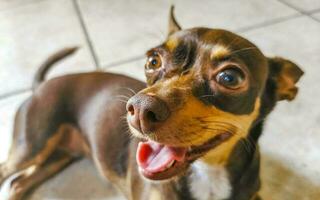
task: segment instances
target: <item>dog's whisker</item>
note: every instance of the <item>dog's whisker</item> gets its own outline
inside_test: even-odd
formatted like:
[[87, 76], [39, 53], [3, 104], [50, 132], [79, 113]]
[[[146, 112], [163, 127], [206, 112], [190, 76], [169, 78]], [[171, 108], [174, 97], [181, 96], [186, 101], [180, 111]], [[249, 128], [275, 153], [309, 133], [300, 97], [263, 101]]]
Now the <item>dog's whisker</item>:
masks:
[[219, 124], [228, 125], [226, 126], [236, 127], [236, 126], [230, 123], [221, 121], [213, 120], [205, 120], [201, 119], [200, 121], [202, 122], [211, 123], [216, 123], [214, 125]]
[[233, 40], [226, 45], [228, 50], [231, 46], [232, 45], [237, 44], [235, 43], [241, 40], [237, 37], [236, 36]]
[[[241, 134], [235, 130], [239, 130], [241, 133], [245, 133], [245, 132], [242, 128], [229, 123], [216, 121], [209, 121], [210, 122], [216, 124], [212, 125], [216, 128], [208, 127], [203, 127], [203, 129], [215, 131], [223, 131], [227, 132], [232, 133], [232, 134], [244, 139], [244, 140], [241, 142], [245, 144], [244, 145], [247, 151], [251, 149], [255, 149], [256, 148], [256, 144], [252, 140], [249, 135], [248, 138], [241, 136], [245, 134]], [[220, 128], [217, 128], [218, 127]], [[231, 127], [233, 128], [230, 128]]]
[[215, 97], [215, 95], [204, 95], [200, 96], [200, 98], [209, 97]]
[[120, 120], [127, 120], [127, 114], [122, 114], [124, 115], [120, 116]]
[[225, 128], [233, 132], [235, 132], [237, 129], [237, 127], [231, 124], [224, 123], [220, 123], [218, 122], [213, 125], [210, 126], [218, 127], [216, 126], [220, 127]]
[[124, 103], [127, 104], [127, 103], [129, 99], [129, 98], [123, 95], [119, 95], [121, 96], [115, 96], [114, 101], [119, 101]]
[[232, 134], [234, 135], [234, 136], [239, 138], [240, 141], [244, 148], [246, 152], [250, 154], [251, 150], [251, 147], [246, 143], [246, 139], [239, 134], [237, 134], [236, 132]]
[[126, 103], [129, 101], [125, 99], [115, 98], [110, 101], [118, 101], [126, 104]]
[[[151, 31], [153, 32], [150, 31], [148, 32], [145, 33], [145, 34], [151, 37], [153, 37], [159, 39], [161, 43], [164, 39], [164, 37], [163, 39], [160, 31]], [[159, 33], [161, 34], [158, 34]]]
[[176, 87], [172, 87], [172, 89], [181, 90], [182, 90], [186, 91], [190, 89], [189, 87], [180, 87], [174, 86]]
[[213, 127], [215, 125], [221, 124], [232, 127], [236, 129], [238, 129], [243, 132], [246, 132], [243, 128], [232, 124], [227, 122], [218, 121], [214, 120], [200, 120], [203, 122], [210, 123], [214, 123]]
[[119, 101], [123, 103], [127, 104], [127, 100], [117, 99], [117, 101]]
[[131, 92], [132, 92], [133, 96], [134, 95], [138, 93], [133, 90], [133, 89], [126, 87], [120, 87], [127, 90]]
[[232, 51], [229, 55], [234, 55], [232, 54], [238, 53], [242, 51], [252, 50], [255, 49], [259, 49], [256, 47], [246, 47], [248, 48], [244, 48], [237, 50]]
[[246, 140], [242, 140], [242, 137], [238, 136], [240, 137], [240, 140], [242, 144], [244, 147], [245, 150], [249, 155], [251, 151], [251, 147], [246, 143]]
[[221, 132], [228, 131], [229, 133], [230, 129], [224, 128], [226, 129], [221, 128], [217, 128], [203, 127], [204, 130], [209, 130]]
[[249, 149], [249, 152], [248, 153], [252, 152], [255, 148], [256, 150], [256, 145], [249, 141], [247, 138], [243, 137], [244, 140], [241, 140], [245, 143], [246, 143]]
[[251, 140], [250, 141], [250, 136], [242, 136], [241, 134], [237, 133], [234, 134], [236, 135], [242, 139], [243, 139], [242, 142], [246, 144], [245, 145], [247, 148], [248, 149], [250, 150], [249, 153], [255, 149], [257, 148], [255, 142]]
[[121, 100], [127, 102], [129, 100], [123, 97], [117, 97], [113, 99], [114, 101], [119, 100]]
[[164, 31], [160, 29], [158, 32], [160, 33], [161, 41], [165, 40], [167, 36], [164, 32]]
[[256, 143], [249, 134], [247, 137], [248, 138], [245, 138], [252, 147], [254, 149], [258, 148], [257, 147]]
[[117, 97], [123, 98], [128, 100], [130, 100], [128, 99], [132, 98], [125, 95], [116, 95], [118, 96], [114, 96]]

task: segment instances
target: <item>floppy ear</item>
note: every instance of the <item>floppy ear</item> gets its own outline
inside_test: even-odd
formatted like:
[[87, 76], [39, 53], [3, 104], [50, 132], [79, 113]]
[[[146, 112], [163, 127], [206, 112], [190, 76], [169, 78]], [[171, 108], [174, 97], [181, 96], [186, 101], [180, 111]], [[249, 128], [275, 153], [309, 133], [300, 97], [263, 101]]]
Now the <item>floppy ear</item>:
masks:
[[277, 86], [276, 93], [277, 99], [278, 101], [282, 100], [286, 100], [290, 101], [294, 99], [298, 91], [296, 84], [300, 78], [304, 73], [296, 64], [288, 60], [284, 59], [280, 57], [276, 57], [274, 58], [268, 58], [268, 62], [270, 70], [270, 78], [274, 80], [275, 81]]
[[169, 18], [168, 32], [168, 36], [169, 36], [174, 33], [180, 30], [181, 30], [181, 28], [179, 24], [177, 22], [174, 15], [174, 6], [172, 5], [170, 9]]

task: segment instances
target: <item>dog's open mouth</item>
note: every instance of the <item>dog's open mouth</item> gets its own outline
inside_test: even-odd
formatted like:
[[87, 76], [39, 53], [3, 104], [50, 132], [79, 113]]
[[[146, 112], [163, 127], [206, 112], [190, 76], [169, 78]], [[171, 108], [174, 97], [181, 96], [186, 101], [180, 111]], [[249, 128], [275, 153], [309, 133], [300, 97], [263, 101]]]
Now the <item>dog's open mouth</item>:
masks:
[[137, 151], [136, 158], [141, 172], [145, 177], [156, 180], [170, 178], [171, 175], [175, 174], [177, 168], [180, 168], [185, 162], [187, 152], [187, 148], [175, 147], [166, 146], [153, 141], [149, 141], [145, 142], [140, 142]]
[[141, 174], [147, 178], [154, 180], [161, 180], [170, 178], [182, 172], [187, 168], [190, 163], [211, 149], [212, 149], [226, 140], [232, 135], [228, 133], [224, 133], [219, 135], [218, 135], [206, 142], [202, 145], [198, 146], [182, 147], [174, 147], [158, 143], [154, 141], [150, 140], [144, 142], [140, 142], [137, 149], [136, 158]]

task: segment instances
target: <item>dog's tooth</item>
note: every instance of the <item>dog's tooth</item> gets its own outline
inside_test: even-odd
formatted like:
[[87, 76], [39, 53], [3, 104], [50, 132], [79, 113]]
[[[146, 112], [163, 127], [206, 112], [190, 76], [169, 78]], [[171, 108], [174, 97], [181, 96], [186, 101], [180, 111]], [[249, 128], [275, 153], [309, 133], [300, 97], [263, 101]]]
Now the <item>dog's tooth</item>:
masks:
[[172, 160], [166, 167], [167, 170], [168, 168], [172, 167], [175, 161], [176, 160]]

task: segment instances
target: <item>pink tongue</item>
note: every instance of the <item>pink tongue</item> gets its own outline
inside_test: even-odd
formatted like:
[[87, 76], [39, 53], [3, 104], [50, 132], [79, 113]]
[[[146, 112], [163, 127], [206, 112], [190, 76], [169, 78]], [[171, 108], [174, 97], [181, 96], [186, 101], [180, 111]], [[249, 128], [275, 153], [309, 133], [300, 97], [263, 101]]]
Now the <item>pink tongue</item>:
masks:
[[176, 161], [183, 161], [186, 153], [186, 148], [169, 147], [152, 141], [147, 141], [149, 142], [141, 142], [139, 143], [136, 155], [136, 159], [139, 166], [146, 171], [150, 173], [155, 173], [159, 172], [164, 171], [171, 162]]

